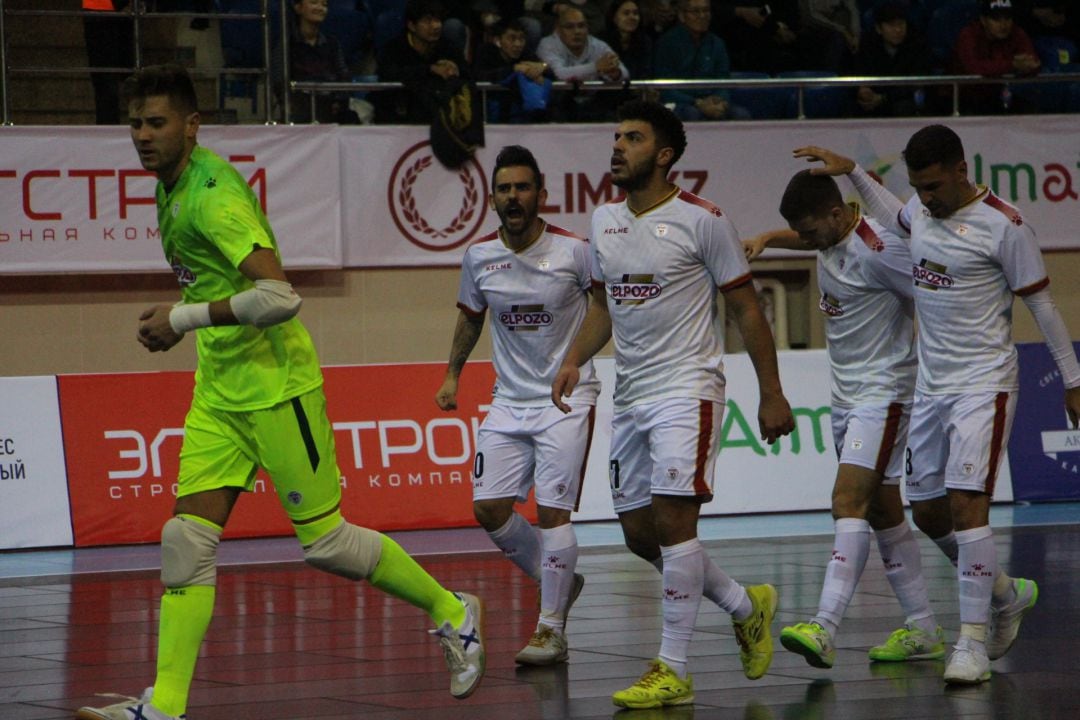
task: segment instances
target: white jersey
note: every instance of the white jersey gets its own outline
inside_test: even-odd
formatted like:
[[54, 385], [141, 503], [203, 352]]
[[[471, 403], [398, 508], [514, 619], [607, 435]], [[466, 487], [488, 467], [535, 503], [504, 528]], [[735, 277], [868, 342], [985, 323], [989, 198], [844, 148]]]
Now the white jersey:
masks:
[[[557, 227], [546, 225], [539, 238], [518, 254], [503, 243], [497, 231], [486, 235], [468, 248], [464, 255], [457, 306], [468, 315], [481, 315], [490, 307], [496, 385], [493, 391], [494, 403], [518, 406], [542, 406], [551, 404], [551, 386], [558, 369], [586, 314], [591, 283], [589, 245], [584, 238]], [[593, 405], [600, 388], [591, 361], [580, 367], [580, 381], [569, 401], [574, 405]]]
[[592, 217], [593, 279], [604, 284], [613, 328], [617, 375], [614, 399], [616, 409], [667, 398], [691, 398], [720, 402], [724, 400], [723, 347], [717, 327], [716, 293], [751, 281], [749, 266], [733, 225], [713, 204], [677, 187], [668, 198], [636, 215], [623, 200], [598, 207]]
[[1010, 334], [1014, 294], [1023, 296], [1043, 289], [1049, 282], [1033, 230], [1026, 224], [1019, 211], [982, 186], [974, 200], [944, 219], [935, 219], [915, 195], [899, 213], [901, 226], [910, 229], [919, 347], [918, 390], [928, 394], [945, 394], [1018, 390], [1017, 354]]
[[826, 315], [825, 330], [832, 377], [832, 403], [842, 407], [910, 401], [914, 391], [916, 364], [913, 321], [914, 310], [910, 252], [907, 241], [886, 230], [874, 219], [860, 215], [856, 206], [856, 221], [846, 236], [837, 244], [818, 253], [817, 266], [821, 297], [818, 308]]

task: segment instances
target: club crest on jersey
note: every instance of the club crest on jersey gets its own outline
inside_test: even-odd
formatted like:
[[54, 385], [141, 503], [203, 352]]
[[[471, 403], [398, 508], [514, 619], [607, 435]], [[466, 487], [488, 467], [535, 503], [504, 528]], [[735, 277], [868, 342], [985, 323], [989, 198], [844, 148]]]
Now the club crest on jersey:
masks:
[[172, 206], [171, 213], [174, 218], [178, 216], [180, 209], [180, 202], [175, 202]]
[[624, 274], [620, 282], [612, 283], [608, 292], [617, 305], [637, 305], [660, 296], [662, 289], [660, 285], [654, 281], [654, 274]]
[[948, 274], [945, 266], [923, 258], [918, 265], [913, 265], [913, 278], [916, 286], [932, 290], [953, 288], [955, 280]]
[[538, 261], [537, 265], [538, 269], [543, 270], [548, 270], [550, 266], [550, 261], [545, 258]]
[[819, 309], [825, 314], [832, 317], [837, 317], [842, 316], [845, 312], [838, 299], [826, 293], [822, 293], [819, 303]]
[[194, 285], [197, 281], [197, 276], [191, 269], [184, 265], [179, 258], [174, 257], [170, 264], [172, 269], [176, 275], [180, 286], [185, 287]]
[[542, 303], [535, 305], [513, 305], [510, 309], [499, 313], [499, 320], [508, 330], [516, 332], [529, 331], [536, 332], [539, 328], [551, 325], [553, 317], [549, 311], [545, 311]]
[[655, 227], [655, 233], [657, 237], [664, 237], [668, 234], [669, 228], [667, 224], [663, 223], [658, 223]]

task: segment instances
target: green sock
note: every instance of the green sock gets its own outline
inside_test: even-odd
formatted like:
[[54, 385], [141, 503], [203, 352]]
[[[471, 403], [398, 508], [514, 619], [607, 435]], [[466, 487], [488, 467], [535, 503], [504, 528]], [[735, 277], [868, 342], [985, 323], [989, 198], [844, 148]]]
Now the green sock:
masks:
[[426, 611], [438, 627], [448, 620], [453, 627], [459, 627], [465, 619], [465, 606], [455, 595], [445, 589], [393, 540], [383, 534], [380, 560], [368, 581], [375, 587]]
[[178, 716], [184, 714], [196, 662], [201, 644], [211, 620], [216, 590], [214, 586], [191, 586], [182, 588], [167, 589], [161, 600], [157, 669], [152, 700], [153, 706], [167, 715]]

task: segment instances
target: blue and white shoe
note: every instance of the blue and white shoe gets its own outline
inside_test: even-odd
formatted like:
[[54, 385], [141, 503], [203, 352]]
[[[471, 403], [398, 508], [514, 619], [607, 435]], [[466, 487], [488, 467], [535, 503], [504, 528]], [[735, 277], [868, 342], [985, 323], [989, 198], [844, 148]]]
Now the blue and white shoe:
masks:
[[484, 674], [486, 657], [485, 646], [482, 639], [483, 605], [479, 598], [467, 593], [455, 593], [465, 606], [466, 612], [465, 619], [459, 627], [455, 628], [447, 621], [441, 627], [428, 631], [439, 638], [451, 677], [451, 695], [458, 699], [467, 698], [476, 690]]
[[78, 710], [75, 716], [76, 720], [186, 720], [186, 714], [178, 716], [167, 715], [160, 711], [151, 704], [153, 688], [146, 688], [141, 698], [125, 698], [122, 702], [101, 708], [83, 707]]

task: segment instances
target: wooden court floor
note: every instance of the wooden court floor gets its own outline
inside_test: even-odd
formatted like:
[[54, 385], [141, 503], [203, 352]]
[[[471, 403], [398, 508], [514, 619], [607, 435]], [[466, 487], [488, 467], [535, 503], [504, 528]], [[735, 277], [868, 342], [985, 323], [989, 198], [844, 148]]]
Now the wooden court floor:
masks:
[[[756, 682], [743, 677], [728, 616], [705, 599], [690, 654], [697, 698], [693, 706], [655, 711], [617, 711], [609, 696], [635, 679], [658, 649], [660, 627], [659, 576], [652, 567], [616, 546], [583, 548], [579, 569], [588, 580], [571, 614], [568, 630], [572, 650], [567, 665], [536, 669], [516, 669], [512, 659], [534, 628], [536, 587], [496, 552], [424, 557], [421, 561], [447, 586], [477, 593], [486, 601], [487, 674], [476, 695], [462, 702], [451, 699], [443, 660], [422, 613], [371, 588], [318, 573], [294, 562], [221, 568], [215, 616], [196, 673], [188, 716], [192, 720], [321, 720], [355, 718], [375, 720], [518, 720], [576, 718], [796, 720], [837, 719], [862, 720], [966, 718], [1073, 720], [1080, 716], [1080, 524], [1004, 528], [996, 531], [1000, 559], [1012, 575], [1038, 579], [1040, 602], [1025, 620], [1018, 641], [1008, 656], [994, 663], [994, 678], [977, 688], [947, 689], [941, 679], [944, 663], [870, 664], [865, 653], [903, 621], [874, 551], [839, 636], [836, 667], [816, 670], [778, 644], [770, 673]], [[153, 678], [159, 584], [154, 571], [0, 579], [0, 720], [66, 719], [82, 704], [108, 704], [95, 693], [138, 694]], [[780, 590], [781, 608], [773, 628], [807, 619], [815, 608], [832, 538], [819, 535], [706, 542], [710, 554], [731, 574], [745, 583], [771, 582]], [[935, 610], [951, 641], [958, 632], [954, 571], [931, 543], [923, 541], [923, 556]]]

